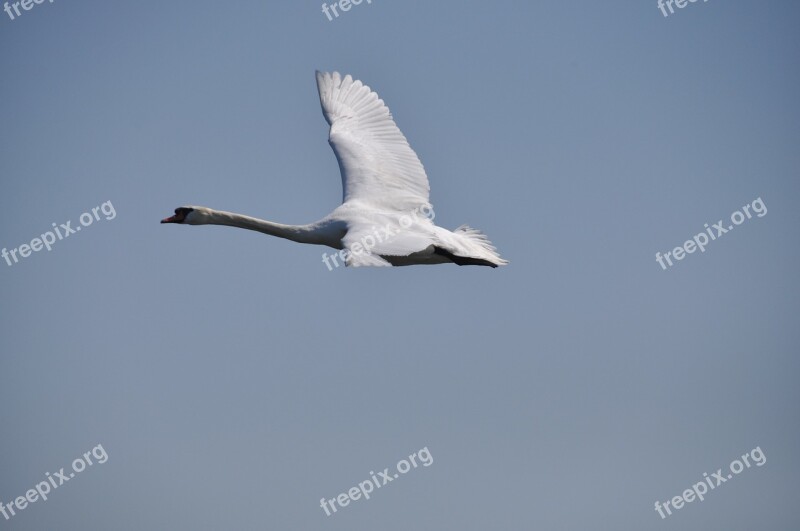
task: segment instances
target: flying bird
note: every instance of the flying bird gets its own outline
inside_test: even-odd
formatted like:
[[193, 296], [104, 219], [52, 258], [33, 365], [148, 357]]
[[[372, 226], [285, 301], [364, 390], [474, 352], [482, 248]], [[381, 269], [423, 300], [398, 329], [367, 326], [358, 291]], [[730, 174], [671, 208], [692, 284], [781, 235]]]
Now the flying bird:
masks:
[[423, 165], [394, 121], [389, 109], [373, 90], [349, 75], [342, 77], [338, 72], [324, 73], [317, 71], [316, 77], [323, 114], [330, 127], [329, 140], [339, 164], [343, 189], [343, 202], [327, 216], [316, 222], [304, 225], [289, 225], [271, 222], [244, 215], [197, 206], [183, 206], [175, 209], [175, 214], [160, 222], [193, 225], [224, 225], [252, 230], [302, 243], [323, 245], [339, 250], [338, 254], [347, 266], [393, 266], [449, 263], [495, 267], [507, 264], [486, 236], [479, 231], [464, 225], [450, 231], [434, 224], [429, 196], [430, 187]]

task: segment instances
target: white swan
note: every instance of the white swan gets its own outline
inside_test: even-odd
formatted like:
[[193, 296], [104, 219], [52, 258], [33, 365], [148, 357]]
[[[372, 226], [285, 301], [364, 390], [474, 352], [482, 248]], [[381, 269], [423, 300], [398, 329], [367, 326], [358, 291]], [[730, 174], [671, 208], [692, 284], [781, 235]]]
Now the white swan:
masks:
[[306, 225], [285, 225], [238, 214], [196, 206], [185, 206], [176, 209], [173, 216], [163, 219], [161, 223], [228, 225], [253, 230], [303, 243], [324, 245], [341, 250], [339, 254], [348, 266], [381, 266], [450, 263], [496, 267], [507, 264], [484, 234], [465, 225], [450, 231], [434, 225], [431, 215], [419, 216], [419, 212], [433, 213], [429, 198], [429, 183], [422, 164], [395, 123], [389, 110], [375, 92], [349, 75], [342, 78], [338, 72], [326, 73], [317, 72], [316, 76], [323, 114], [330, 125], [329, 140], [339, 164], [343, 187], [343, 203], [322, 220]]

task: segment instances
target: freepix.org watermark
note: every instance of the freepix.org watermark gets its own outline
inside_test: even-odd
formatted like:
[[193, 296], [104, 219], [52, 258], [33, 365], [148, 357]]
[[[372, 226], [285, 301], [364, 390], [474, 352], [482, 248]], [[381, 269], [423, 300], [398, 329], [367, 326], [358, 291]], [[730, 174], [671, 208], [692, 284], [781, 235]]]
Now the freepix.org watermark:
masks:
[[656, 260], [664, 271], [673, 265], [672, 258], [679, 261], [699, 249], [701, 253], [705, 252], [706, 247], [710, 242], [715, 240], [730, 231], [736, 226], [741, 225], [744, 221], [753, 217], [753, 214], [760, 218], [767, 214], [767, 209], [761, 198], [759, 197], [750, 204], [744, 205], [741, 209], [732, 213], [730, 217], [731, 224], [726, 227], [722, 219], [713, 224], [709, 228], [709, 223], [703, 224], [706, 230], [694, 236], [693, 239], [685, 241], [683, 246], [675, 247], [672, 251], [668, 251], [662, 256], [660, 252], [656, 252]]
[[[72, 472], [67, 473], [63, 467], [57, 472], [51, 475], [49, 471], [45, 473], [46, 479], [27, 491], [24, 496], [20, 496], [5, 505], [0, 499], [0, 512], [6, 520], [10, 520], [17, 512], [26, 509], [29, 504], [33, 504], [40, 499], [46, 501], [51, 491], [57, 488], [75, 477], [77, 473], [81, 473], [95, 462], [99, 464], [105, 463], [108, 459], [108, 455], [100, 443], [91, 450], [84, 453], [82, 458], [76, 458], [72, 463]], [[93, 462], [92, 457], [97, 461]]]
[[[15, 18], [22, 15], [20, 8], [25, 11], [31, 10], [36, 5], [44, 3], [45, 0], [22, 0], [14, 2], [5, 2], [2, 9], [7, 13], [11, 20], [15, 20]], [[49, 3], [53, 3], [54, 0], [49, 0]]]
[[49, 252], [57, 241], [61, 241], [78, 232], [84, 227], [88, 227], [96, 221], [100, 221], [100, 213], [104, 214], [105, 220], [113, 220], [116, 216], [116, 211], [111, 201], [106, 201], [102, 205], [92, 208], [90, 212], [83, 213], [79, 218], [80, 225], [73, 227], [71, 220], [61, 224], [52, 223], [53, 230], [47, 231], [39, 237], [34, 239], [28, 244], [23, 244], [16, 248], [9, 250], [2, 248], [0, 255], [10, 267], [19, 262], [20, 258], [27, 258], [34, 252], [41, 251], [44, 247]]
[[741, 456], [741, 459], [736, 459], [731, 462], [729, 467], [730, 472], [726, 476], [721, 468], [709, 476], [708, 473], [703, 473], [703, 481], [694, 484], [690, 489], [686, 489], [680, 496], [676, 496], [662, 504], [659, 500], [655, 502], [655, 509], [663, 519], [672, 514], [670, 503], [675, 510], [679, 510], [683, 507], [685, 503], [691, 503], [696, 499], [702, 502], [707, 493], [739, 474], [744, 470], [751, 467], [750, 459], [752, 459], [754, 464], [759, 467], [766, 463], [766, 457], [758, 445], [756, 448]]
[[[688, 5], [688, 4], [696, 2], [700, 0], [658, 0], [656, 4], [666, 18], [670, 14], [674, 14], [675, 12], [673, 5], [680, 9], [682, 9]], [[709, 0], [703, 0], [703, 3], [707, 2]], [[669, 9], [669, 13], [668, 15], [667, 9]]]
[[331, 21], [340, 16], [339, 10], [343, 12], [349, 11], [354, 6], [360, 5], [364, 1], [368, 4], [372, 4], [372, 0], [338, 0], [339, 1], [334, 1], [329, 5], [323, 1], [322, 7], [322, 11], [327, 17], [329, 21]]
[[320, 502], [320, 506], [325, 512], [327, 516], [337, 512], [337, 503], [342, 508], [347, 506], [352, 501], [356, 501], [362, 498], [366, 499], [370, 499], [370, 495], [375, 489], [379, 489], [403, 474], [418, 466], [417, 457], [421, 466], [428, 467], [433, 463], [433, 459], [427, 447], [426, 447], [410, 455], [407, 460], [403, 459], [397, 463], [396, 468], [397, 472], [391, 474], [389, 467], [386, 468], [376, 476], [374, 471], [370, 471], [370, 479], [361, 482], [357, 485], [329, 500], [322, 498]]
[[326, 252], [322, 254], [322, 260], [330, 272], [335, 267], [339, 267], [338, 256], [344, 265], [347, 259], [350, 254], [359, 255], [363, 253], [371, 254], [371, 249], [379, 243], [389, 241], [403, 231], [411, 227], [413, 223], [419, 221], [420, 214], [429, 220], [433, 220], [435, 216], [432, 206], [426, 204], [416, 208], [409, 214], [405, 214], [399, 217], [397, 224], [392, 223], [388, 223], [383, 227], [372, 227], [373, 232], [361, 238], [359, 242], [355, 242], [348, 248], [341, 249], [338, 253], [330, 255]]

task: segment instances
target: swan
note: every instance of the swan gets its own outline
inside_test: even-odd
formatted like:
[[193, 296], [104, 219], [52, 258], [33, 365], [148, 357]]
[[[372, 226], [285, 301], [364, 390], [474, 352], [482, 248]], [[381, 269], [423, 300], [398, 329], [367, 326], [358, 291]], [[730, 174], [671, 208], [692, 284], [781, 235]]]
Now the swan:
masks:
[[[329, 142], [339, 163], [343, 189], [343, 203], [321, 220], [305, 225], [286, 225], [235, 213], [198, 206], [183, 206], [175, 209], [174, 214], [160, 222], [190, 225], [223, 225], [252, 230], [302, 243], [324, 245], [339, 250], [332, 258], [340, 257], [346, 266], [394, 266], [449, 263], [495, 267], [507, 264], [484, 234], [466, 225], [451, 231], [433, 224], [433, 208], [429, 200], [429, 182], [420, 160], [396, 125], [388, 108], [371, 88], [348, 75], [342, 77], [338, 72], [324, 73], [317, 71], [316, 78], [323, 115], [330, 126]], [[330, 270], [327, 254], [322, 258]]]

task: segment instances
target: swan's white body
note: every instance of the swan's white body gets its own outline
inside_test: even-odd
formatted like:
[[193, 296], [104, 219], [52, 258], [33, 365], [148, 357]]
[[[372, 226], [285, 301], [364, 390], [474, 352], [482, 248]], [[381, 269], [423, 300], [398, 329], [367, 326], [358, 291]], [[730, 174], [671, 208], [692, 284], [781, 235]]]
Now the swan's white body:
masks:
[[393, 120], [389, 110], [370, 88], [348, 76], [317, 72], [317, 82], [323, 113], [330, 126], [329, 140], [339, 163], [343, 188], [343, 203], [323, 219], [308, 225], [284, 225], [237, 214], [194, 206], [176, 208], [176, 215], [166, 219], [161, 223], [207, 224], [226, 225], [253, 230], [303, 243], [317, 244], [346, 250], [345, 264], [354, 267], [449, 263], [496, 266], [506, 264], [486, 237], [478, 231], [463, 225], [452, 232], [435, 225], [429, 216], [418, 214], [433, 211], [429, 199], [429, 183], [422, 164]]

